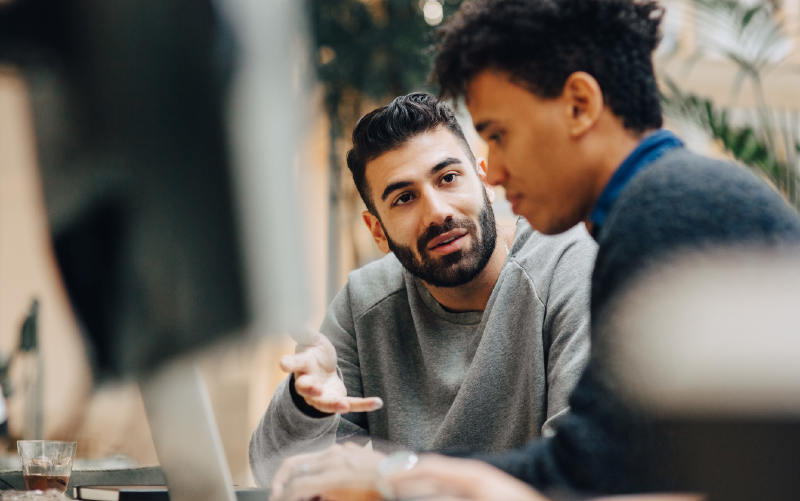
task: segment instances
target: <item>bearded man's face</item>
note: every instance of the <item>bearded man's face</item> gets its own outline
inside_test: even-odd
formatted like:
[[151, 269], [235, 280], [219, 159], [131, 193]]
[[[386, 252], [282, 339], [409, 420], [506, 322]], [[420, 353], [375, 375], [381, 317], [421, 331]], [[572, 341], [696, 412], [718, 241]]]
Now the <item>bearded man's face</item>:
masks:
[[[417, 240], [415, 253], [413, 246], [405, 246], [396, 242], [387, 234], [387, 240], [390, 248], [404, 267], [413, 275], [427, 283], [436, 287], [453, 287], [465, 284], [475, 278], [486, 266], [495, 248], [497, 235], [494, 213], [488, 199], [484, 198], [485, 203], [478, 215], [479, 225], [467, 217], [448, 219], [441, 225], [429, 227]], [[451, 236], [455, 232], [470, 236], [471, 245], [444, 255], [433, 254], [437, 248], [452, 244], [453, 239], [461, 237]], [[428, 247], [437, 242], [443, 242], [436, 247], [429, 251]]]
[[471, 281], [485, 268], [495, 249], [497, 237], [496, 223], [487, 191], [462, 143], [448, 129], [440, 128], [412, 138], [399, 149], [388, 152], [368, 163], [366, 174], [385, 239], [386, 251], [391, 250], [408, 271], [430, 285], [438, 287], [455, 287]]

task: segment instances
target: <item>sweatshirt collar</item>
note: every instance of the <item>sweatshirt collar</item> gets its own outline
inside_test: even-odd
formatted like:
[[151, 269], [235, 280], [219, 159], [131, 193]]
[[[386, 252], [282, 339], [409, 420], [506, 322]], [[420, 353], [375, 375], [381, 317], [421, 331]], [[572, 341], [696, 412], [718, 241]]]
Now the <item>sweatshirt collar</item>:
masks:
[[671, 131], [664, 129], [659, 129], [645, 136], [614, 173], [598, 199], [589, 219], [593, 225], [592, 235], [596, 238], [611, 208], [623, 190], [637, 173], [671, 150], [684, 146], [683, 142]]

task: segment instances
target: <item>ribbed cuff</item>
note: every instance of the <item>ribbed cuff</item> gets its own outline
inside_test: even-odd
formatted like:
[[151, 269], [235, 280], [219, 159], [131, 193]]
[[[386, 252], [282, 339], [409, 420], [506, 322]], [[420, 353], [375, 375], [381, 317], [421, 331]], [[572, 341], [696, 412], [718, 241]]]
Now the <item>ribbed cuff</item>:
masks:
[[333, 427], [334, 433], [339, 421], [339, 414], [333, 414], [322, 417], [311, 417], [300, 409], [293, 400], [291, 394], [292, 381], [287, 378], [276, 391], [275, 410], [276, 416], [280, 423], [282, 429], [297, 439], [306, 440], [315, 438], [329, 432]]
[[292, 373], [288, 382], [289, 390], [292, 400], [299, 410], [309, 417], [316, 418], [325, 418], [335, 415], [332, 413], [328, 413], [320, 411], [307, 403], [304, 398], [297, 393], [295, 386], [295, 375]]

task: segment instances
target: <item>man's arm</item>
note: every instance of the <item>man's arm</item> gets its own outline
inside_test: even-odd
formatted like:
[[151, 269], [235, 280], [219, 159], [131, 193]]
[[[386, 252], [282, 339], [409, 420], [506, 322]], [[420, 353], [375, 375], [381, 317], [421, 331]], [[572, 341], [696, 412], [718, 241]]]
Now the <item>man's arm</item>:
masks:
[[535, 439], [522, 447], [499, 454], [458, 455], [484, 461], [546, 493], [564, 490], [591, 493], [620, 493], [653, 491], [653, 484], [650, 475], [636, 475], [643, 472], [642, 465], [635, 460], [643, 458], [638, 452], [638, 444], [646, 442], [647, 433], [639, 419], [623, 403], [609, 386], [597, 360], [590, 361], [570, 398], [570, 411], [554, 425], [557, 433], [551, 437]]
[[[376, 398], [361, 399], [361, 387], [358, 357], [347, 286], [336, 297], [328, 311], [322, 329], [326, 335], [310, 332], [298, 344], [297, 353], [281, 359], [281, 368], [293, 374], [279, 386], [266, 412], [253, 433], [250, 443], [250, 464], [253, 475], [258, 485], [268, 485], [284, 458], [294, 455], [323, 449], [335, 443], [338, 428], [342, 428], [349, 434], [368, 434], [357, 424], [346, 418], [361, 414], [349, 414], [343, 419], [339, 413], [349, 412], [356, 413], [380, 408], [382, 402]], [[348, 391], [346, 385], [355, 387], [355, 391]], [[343, 375], [342, 366], [348, 376]]]
[[590, 282], [596, 254], [596, 244], [582, 229], [578, 238], [565, 247], [558, 259], [551, 275], [546, 303], [546, 314], [542, 330], [546, 358], [547, 402], [546, 420], [542, 427], [541, 434], [545, 437], [555, 434], [554, 423], [563, 418], [569, 410], [569, 397], [577, 383], [588, 361], [590, 350]]
[[251, 438], [249, 448], [249, 456], [251, 471], [258, 486], [267, 486], [285, 458], [301, 453], [321, 450], [333, 444], [339, 419], [339, 414], [333, 414], [326, 417], [313, 417], [306, 414], [297, 407], [293, 401], [289, 386], [292, 376], [283, 381], [278, 387], [266, 412], [259, 422]]
[[480, 459], [544, 492], [561, 489], [613, 492], [628, 481], [627, 469], [619, 463], [630, 437], [637, 434], [635, 419], [624, 408], [599, 371], [603, 361], [590, 359], [590, 281], [597, 246], [587, 238], [580, 238], [564, 249], [552, 270], [546, 303], [547, 312], [543, 325], [547, 362], [548, 403], [547, 417], [542, 430], [542, 438], [534, 439], [525, 446], [498, 454], [470, 454], [446, 452], [450, 455]]
[[[342, 296], [349, 296], [349, 283], [337, 297], [332, 304], [319, 330], [329, 338], [337, 353], [339, 374], [346, 388], [346, 396], [353, 399], [364, 398], [362, 379], [355, 333], [355, 325], [349, 299], [345, 301], [337, 301]], [[369, 430], [366, 413], [357, 408], [352, 411], [343, 411], [337, 428], [336, 437], [336, 442], [355, 441], [363, 445], [369, 440]], [[368, 410], [375, 410], [380, 407], [376, 407]]]

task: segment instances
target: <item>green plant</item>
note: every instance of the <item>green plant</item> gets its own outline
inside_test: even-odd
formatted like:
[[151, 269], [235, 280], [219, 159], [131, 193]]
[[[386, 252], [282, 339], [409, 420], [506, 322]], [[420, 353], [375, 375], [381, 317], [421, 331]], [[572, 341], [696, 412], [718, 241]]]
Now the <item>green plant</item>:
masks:
[[[426, 80], [432, 64], [432, 53], [428, 52], [432, 39], [433, 28], [426, 23], [420, 0], [310, 0], [307, 4], [317, 56], [317, 77], [324, 87], [324, 103], [330, 126], [330, 150], [328, 295], [330, 299], [338, 291], [339, 263], [340, 210], [353, 212], [357, 207], [359, 197], [342, 172], [345, 139], [361, 114], [364, 102], [382, 103], [392, 98], [417, 90], [426, 90]], [[441, 0], [445, 18], [459, 7], [461, 0]]]
[[[800, 150], [800, 130], [797, 113], [773, 109], [767, 105], [763, 85], [763, 76], [765, 72], [786, 60], [790, 46], [785, 34], [785, 28], [775, 4], [765, 1], [748, 6], [734, 0], [694, 0], [695, 26], [698, 37], [695, 53], [689, 58], [686, 67], [687, 73], [703, 54], [721, 57], [736, 64], [737, 72], [731, 86], [731, 105], [727, 107], [717, 106], [710, 99], [702, 98], [684, 91], [670, 78], [664, 77], [666, 91], [661, 96], [666, 116], [678, 120], [686, 120], [700, 126], [728, 152], [747, 166], [761, 172], [778, 188], [782, 191], [796, 208], [800, 208], [800, 181], [798, 157]], [[756, 109], [737, 112], [735, 105], [745, 80], [750, 82]]]

